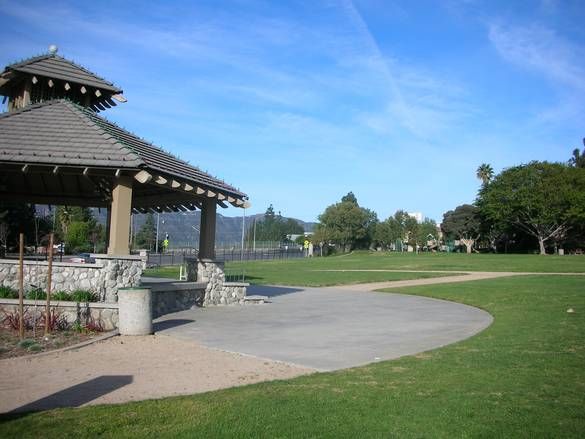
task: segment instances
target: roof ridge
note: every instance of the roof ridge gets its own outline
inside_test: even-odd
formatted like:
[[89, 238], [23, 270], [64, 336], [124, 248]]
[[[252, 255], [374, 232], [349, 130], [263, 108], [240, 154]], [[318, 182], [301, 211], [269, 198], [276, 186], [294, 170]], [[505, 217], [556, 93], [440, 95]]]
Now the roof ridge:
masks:
[[[192, 167], [201, 172], [204, 172], [199, 167], [195, 166], [184, 160], [180, 158], [174, 154], [153, 143], [142, 138], [136, 134], [120, 126], [114, 122], [92, 111], [78, 105], [77, 103], [71, 102], [74, 105], [80, 108], [82, 111], [91, 113], [90, 117], [98, 119], [101, 123], [105, 123], [111, 125], [125, 133], [131, 136], [135, 137], [143, 142], [165, 154], [166, 154], [188, 166]], [[129, 148], [133, 148], [132, 147], [128, 145]]]
[[[118, 159], [118, 164], [110, 165], [125, 168], [153, 170], [155, 174], [160, 174], [167, 177], [191, 180], [197, 185], [211, 190], [231, 194], [238, 198], [247, 197], [239, 189], [187, 162], [179, 158], [159, 147], [142, 139], [138, 136], [84, 107], [66, 98], [61, 98], [33, 104], [14, 112], [8, 112], [0, 115], [0, 121], [7, 126], [13, 126], [6, 118], [14, 116], [21, 117], [30, 124], [36, 124], [38, 120], [43, 120], [47, 123], [56, 121], [74, 126], [80, 124], [82, 129], [90, 132], [91, 136], [82, 136], [78, 143], [74, 138], [72, 144], [88, 145], [88, 148], [83, 150], [89, 156], [88, 160], [92, 160], [92, 152], [91, 145], [99, 145], [110, 152], [104, 160], [114, 163]], [[59, 131], [52, 127], [49, 134], [59, 136]], [[101, 140], [83, 143], [86, 137]], [[38, 114], [37, 118], [30, 119], [27, 114]], [[21, 144], [16, 142], [14, 149], [18, 149]], [[16, 126], [25, 127], [26, 125], [16, 123]], [[104, 155], [99, 151], [95, 151], [96, 155]], [[102, 160], [94, 155], [93, 160]], [[23, 130], [22, 135], [31, 134]], [[36, 144], [39, 148], [44, 149], [40, 144]], [[0, 144], [4, 141], [0, 137]], [[43, 125], [48, 129], [49, 125]]]
[[35, 103], [34, 104], [30, 104], [24, 107], [14, 110], [0, 113], [0, 118], [4, 118], [20, 114], [31, 110], [35, 108], [43, 107], [45, 106], [52, 105], [60, 101], [68, 101], [64, 98], [56, 98], [58, 99], [53, 99]]
[[[58, 103], [63, 103], [71, 112], [77, 116], [89, 127], [95, 130], [107, 141], [111, 144], [115, 144], [119, 145], [120, 149], [126, 149], [130, 154], [134, 156], [136, 160], [140, 161], [142, 165], [146, 165], [143, 159], [128, 145], [124, 142], [108, 133], [97, 123], [92, 119], [96, 118], [104, 120], [92, 111], [74, 102], [67, 99], [60, 99]], [[107, 119], [105, 123], [111, 123]]]
[[10, 64], [6, 65], [5, 69], [11, 68], [15, 68], [20, 67], [27, 64], [45, 59], [46, 59], [52, 56], [51, 54], [40, 54], [42, 55], [38, 55], [18, 61], [14, 62]]
[[64, 61], [69, 63], [75, 67], [81, 70], [85, 73], [91, 75], [109, 85], [114, 88], [121, 89], [116, 84], [98, 75], [92, 71], [81, 65], [71, 60], [57, 54], [43, 54], [32, 57], [10, 64], [5, 67], [5, 71], [9, 69], [17, 69], [43, 60], [50, 59], [56, 59]]
[[[233, 186], [201, 169], [197, 166], [193, 165], [170, 152], [165, 150], [161, 147], [145, 140], [139, 136], [124, 128], [104, 117], [86, 108], [82, 107], [74, 102], [69, 102], [85, 114], [89, 118], [96, 121], [96, 125], [101, 124], [109, 125], [116, 129], [120, 130], [124, 134], [133, 137], [164, 154], [188, 167], [189, 167], [225, 185], [238, 192], [240, 191]], [[117, 136], [106, 133], [109, 137], [115, 137], [117, 142], [122, 145], [135, 155], [147, 166], [152, 167], [152, 165], [145, 162], [141, 154], [137, 151], [129, 144]], [[161, 172], [169, 173], [169, 172], [161, 169]], [[103, 132], [103, 127], [101, 131]]]

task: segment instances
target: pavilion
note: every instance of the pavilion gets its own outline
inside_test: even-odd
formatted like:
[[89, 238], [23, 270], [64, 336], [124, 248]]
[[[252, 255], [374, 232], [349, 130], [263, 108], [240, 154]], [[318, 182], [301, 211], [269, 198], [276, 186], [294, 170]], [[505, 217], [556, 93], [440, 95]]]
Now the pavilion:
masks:
[[0, 199], [8, 201], [55, 205], [82, 206], [108, 208], [108, 236], [107, 251], [110, 256], [129, 255], [131, 213], [192, 211], [200, 208], [201, 217], [199, 259], [214, 259], [216, 207], [244, 207], [247, 198], [246, 194], [122, 128], [102, 117], [98, 113], [126, 101], [120, 88], [80, 66], [58, 55], [54, 46], [48, 54], [32, 58], [7, 66], [0, 76], [0, 92], [8, 106], [8, 112], [0, 114]]

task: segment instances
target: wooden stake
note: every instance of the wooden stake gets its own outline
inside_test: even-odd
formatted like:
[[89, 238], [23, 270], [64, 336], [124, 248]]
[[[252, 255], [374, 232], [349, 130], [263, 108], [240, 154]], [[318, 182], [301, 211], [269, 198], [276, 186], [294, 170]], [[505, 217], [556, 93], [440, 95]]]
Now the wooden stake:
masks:
[[23, 233], [20, 233], [19, 238], [19, 336], [21, 340], [24, 339], [24, 306], [23, 302], [24, 298], [24, 272], [23, 268], [24, 248], [24, 237]]
[[55, 234], [51, 233], [49, 238], [48, 259], [47, 289], [46, 294], [46, 300], [45, 323], [45, 337], [50, 333], [50, 309], [51, 291], [52, 273], [53, 251], [53, 247], [54, 235]]

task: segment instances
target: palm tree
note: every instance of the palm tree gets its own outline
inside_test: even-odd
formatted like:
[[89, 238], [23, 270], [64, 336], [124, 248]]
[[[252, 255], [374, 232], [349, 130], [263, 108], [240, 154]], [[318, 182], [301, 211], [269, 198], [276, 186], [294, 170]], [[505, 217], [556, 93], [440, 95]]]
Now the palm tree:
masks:
[[66, 206], [60, 206], [57, 215], [58, 216], [61, 227], [64, 237], [67, 235], [69, 225], [70, 225], [72, 218], [71, 219], [72, 213], [70, 207]]
[[[569, 161], [570, 164], [575, 167], [581, 168], [585, 168], [585, 149], [584, 149], [582, 154], [578, 148], [577, 148], [573, 150], [573, 156]], [[583, 140], [583, 144], [585, 145], [585, 137]]]
[[493, 169], [490, 164], [484, 163], [477, 168], [476, 174], [477, 178], [481, 180], [484, 185], [486, 185], [493, 177], [494, 173]]

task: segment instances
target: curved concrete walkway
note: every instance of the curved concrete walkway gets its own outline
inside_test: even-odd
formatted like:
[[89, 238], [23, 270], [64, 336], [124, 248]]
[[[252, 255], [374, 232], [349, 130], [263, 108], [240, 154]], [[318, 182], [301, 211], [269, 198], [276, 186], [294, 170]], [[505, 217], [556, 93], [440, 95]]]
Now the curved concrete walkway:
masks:
[[355, 285], [349, 288], [309, 288], [253, 286], [248, 293], [269, 296], [271, 303], [236, 307], [217, 307], [185, 311], [162, 317], [157, 324], [159, 333], [197, 342], [207, 347], [290, 363], [319, 370], [336, 370], [417, 353], [452, 343], [470, 337], [490, 325], [492, 318], [487, 312], [465, 305], [435, 299], [397, 294], [356, 291]]

